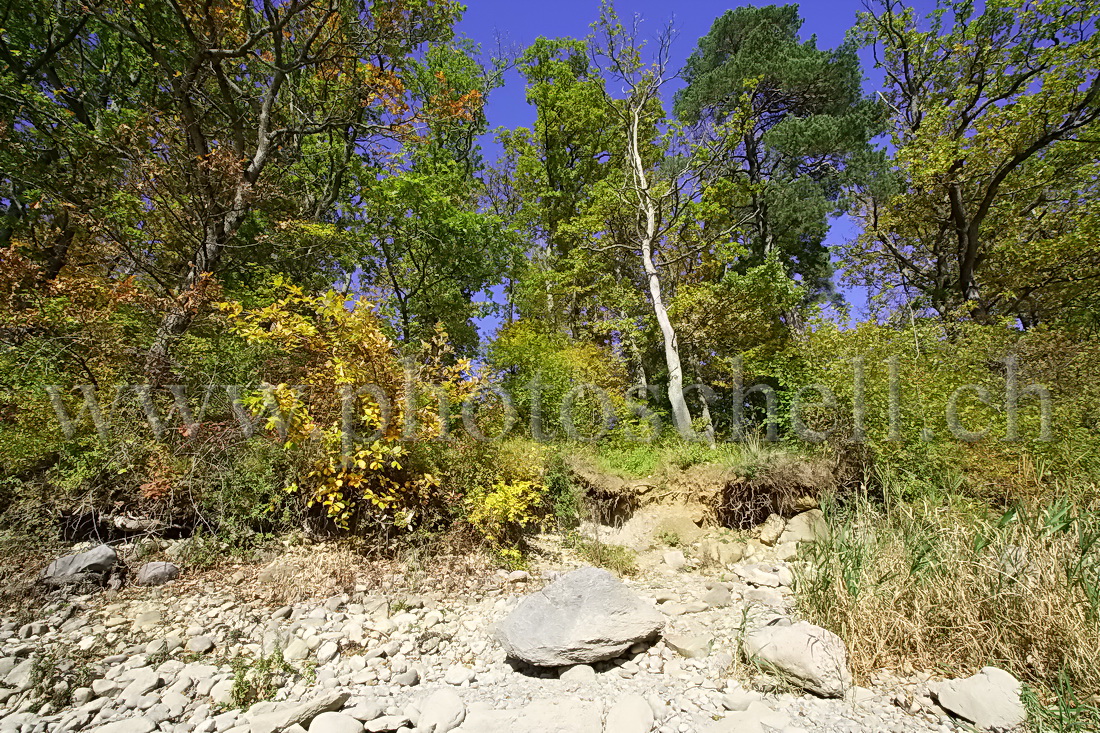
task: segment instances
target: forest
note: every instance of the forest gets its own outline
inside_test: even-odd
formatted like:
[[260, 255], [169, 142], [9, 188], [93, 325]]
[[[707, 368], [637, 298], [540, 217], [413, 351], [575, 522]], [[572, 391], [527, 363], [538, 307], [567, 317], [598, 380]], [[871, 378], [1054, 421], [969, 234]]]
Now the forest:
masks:
[[[0, 585], [13, 584], [31, 559], [93, 535], [124, 543], [137, 531], [192, 539], [182, 565], [201, 570], [280, 542], [341, 543], [370, 559], [469, 553], [512, 572], [534, 563], [536, 534], [555, 532], [578, 553], [628, 576], [632, 551], [591, 539], [583, 530], [630, 505], [610, 487], [656, 486], [668, 500], [705, 503], [711, 525], [744, 534], [811, 494], [832, 529], [804, 558], [815, 570], [797, 581], [799, 613], [844, 639], [857, 681], [882, 668], [1003, 667], [1025, 683], [1034, 730], [1090, 730], [1100, 704], [1100, 54], [1097, 0], [938, 0], [929, 12], [895, 0], [866, 0], [839, 46], [823, 48], [795, 5], [741, 6], [719, 14], [701, 38], [678, 37], [674, 23], [593, 0], [588, 34], [509, 48], [457, 31], [466, 8], [450, 0], [0, 0]], [[509, 84], [521, 84], [534, 123], [500, 127], [488, 102]], [[1033, 583], [1003, 565], [1008, 554], [1038, 573]], [[838, 220], [850, 223], [851, 237], [828, 237]], [[685, 65], [673, 64], [675, 45], [690, 49]]]

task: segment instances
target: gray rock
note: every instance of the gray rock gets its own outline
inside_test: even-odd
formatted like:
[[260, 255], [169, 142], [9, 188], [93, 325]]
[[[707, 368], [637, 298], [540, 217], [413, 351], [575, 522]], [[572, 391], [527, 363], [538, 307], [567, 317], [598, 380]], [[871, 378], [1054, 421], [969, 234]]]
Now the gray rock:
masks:
[[725, 586], [719, 584], [710, 589], [701, 599], [709, 606], [713, 608], [728, 606], [732, 600], [732, 596], [730, 590]]
[[759, 528], [759, 541], [763, 544], [769, 546], [775, 545], [784, 531], [785, 523], [781, 516], [772, 513]]
[[209, 695], [212, 701], [217, 705], [221, 707], [225, 707], [231, 704], [233, 700], [234, 683], [233, 679], [225, 679], [214, 684], [210, 690]]
[[123, 720], [114, 721], [98, 727], [91, 729], [90, 733], [151, 733], [157, 728], [153, 721], [146, 717], [136, 717]]
[[728, 565], [740, 561], [744, 555], [745, 551], [745, 547], [744, 543], [738, 542], [719, 542], [717, 545], [717, 551], [718, 561], [723, 565]]
[[162, 585], [178, 578], [180, 574], [180, 568], [171, 562], [150, 562], [141, 566], [138, 571], [135, 578], [135, 584], [141, 586], [157, 586]]
[[634, 643], [654, 637], [664, 627], [664, 618], [660, 613], [606, 570], [589, 567], [569, 572], [539, 592], [526, 597], [494, 630], [494, 636], [510, 656], [536, 666], [562, 666], [606, 660], [619, 656]]
[[663, 559], [666, 564], [674, 570], [681, 570], [686, 564], [686, 559], [683, 552], [680, 550], [668, 550], [663, 555]]
[[737, 712], [746, 711], [752, 703], [763, 702], [763, 695], [759, 692], [748, 690], [741, 688], [736, 688], [722, 697], [721, 702], [723, 706], [726, 710]]
[[828, 527], [821, 509], [811, 509], [795, 516], [789, 520], [778, 540], [778, 544], [805, 542], [815, 542], [826, 538], [828, 534]]
[[322, 713], [339, 710], [349, 697], [348, 693], [328, 692], [309, 702], [293, 705], [280, 705], [276, 710], [253, 716], [250, 709], [248, 719], [252, 733], [274, 733], [285, 729], [293, 725], [307, 723]]
[[339, 653], [339, 647], [336, 642], [330, 640], [321, 644], [317, 651], [317, 660], [319, 665], [323, 665], [327, 664], [337, 657]]
[[665, 644], [682, 656], [688, 658], [705, 658], [709, 653], [713, 637], [707, 634], [665, 634], [664, 639]]
[[14, 666], [6, 676], [4, 682], [6, 686], [21, 691], [31, 688], [31, 679], [34, 666], [34, 658], [29, 658]]
[[91, 575], [100, 575], [110, 571], [117, 561], [117, 554], [114, 549], [106, 545], [101, 545], [85, 552], [61, 557], [49, 564], [42, 572], [40, 579], [52, 583], [63, 583], [81, 580]]
[[409, 668], [404, 672], [395, 675], [391, 678], [393, 683], [402, 686], [413, 686], [419, 684], [420, 680], [420, 675], [417, 669], [413, 668]]
[[779, 569], [777, 566], [760, 563], [740, 565], [734, 568], [735, 573], [747, 583], [758, 587], [779, 588], [782, 584], [781, 579], [778, 573]]
[[787, 623], [778, 622], [755, 629], [744, 636], [744, 647], [747, 654], [760, 660], [795, 684], [824, 697], [841, 697], [851, 685], [851, 675], [848, 668], [847, 651], [843, 641], [832, 632], [806, 622]]
[[348, 715], [362, 722], [373, 720], [383, 715], [384, 711], [382, 707], [376, 703], [369, 702], [362, 700], [355, 705], [343, 710], [343, 714]]
[[330, 711], [319, 714], [310, 723], [308, 729], [309, 733], [363, 733], [364, 728], [362, 723], [351, 716], [337, 712]]
[[456, 665], [449, 668], [445, 675], [444, 681], [448, 684], [457, 686], [474, 681], [476, 675], [474, 671], [468, 668]]
[[790, 716], [783, 712], [774, 710], [764, 702], [753, 702], [743, 711], [730, 713], [724, 718], [705, 729], [709, 733], [764, 733], [764, 731], [779, 730], [790, 731], [789, 725], [791, 721]]
[[944, 681], [936, 689], [939, 705], [949, 712], [968, 721], [985, 730], [1008, 730], [1024, 724], [1026, 713], [1020, 698], [1021, 685], [1018, 680], [1009, 673], [996, 667], [985, 667], [975, 675], [968, 678]]
[[214, 641], [208, 637], [200, 635], [192, 637], [187, 644], [187, 650], [194, 653], [204, 654], [213, 650], [215, 646]]
[[382, 733], [392, 731], [404, 730], [410, 722], [409, 718], [404, 715], [386, 715], [371, 721], [366, 722], [364, 726], [367, 733]]
[[644, 697], [636, 693], [627, 695], [621, 698], [610, 708], [605, 725], [604, 733], [648, 733], [652, 730], [654, 723], [654, 717], [652, 709]]
[[131, 674], [131, 681], [121, 693], [120, 698], [125, 701], [133, 701], [151, 692], [159, 687], [161, 682], [159, 674], [152, 667], [141, 667], [134, 670]]
[[308, 655], [310, 650], [305, 641], [295, 635], [290, 640], [283, 651], [283, 656], [286, 661], [297, 661], [304, 660]]
[[466, 708], [460, 697], [454, 692], [448, 689], [444, 689], [432, 694], [423, 702], [417, 728], [417, 733], [448, 733], [459, 727], [466, 718]]
[[564, 682], [575, 684], [589, 684], [595, 682], [596, 678], [596, 673], [594, 668], [589, 665], [581, 664], [567, 668], [559, 674], [559, 679]]

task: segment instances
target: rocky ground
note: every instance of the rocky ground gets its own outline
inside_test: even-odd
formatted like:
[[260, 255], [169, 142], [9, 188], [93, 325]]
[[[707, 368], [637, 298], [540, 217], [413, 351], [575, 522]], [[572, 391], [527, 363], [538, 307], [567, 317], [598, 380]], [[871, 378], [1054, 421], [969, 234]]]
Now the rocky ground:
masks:
[[[179, 578], [168, 563], [132, 571], [130, 583], [115, 591], [60, 582], [41, 608], [15, 609], [0, 622], [0, 730], [28, 733], [94, 730], [106, 733], [275, 733], [361, 733], [365, 731], [595, 733], [730, 731], [837, 732], [952, 731], [963, 725], [939, 704], [991, 728], [1019, 723], [1011, 681], [991, 675], [947, 684], [923, 674], [902, 678], [884, 672], [866, 687], [850, 685], [842, 648], [826, 652], [827, 662], [842, 658], [843, 670], [820, 671], [821, 658], [774, 659], [775, 665], [747, 662], [743, 649], [758, 633], [801, 633], [792, 620], [793, 549], [817, 521], [803, 517], [807, 529], [778, 520], [751, 543], [734, 543], [722, 537], [689, 537], [682, 549], [658, 548], [642, 552], [640, 573], [624, 583], [661, 627], [655, 638], [625, 642], [624, 651], [613, 659], [561, 667], [535, 667], [508, 656], [493, 628], [529, 597], [584, 563], [566, 553], [544, 553], [534, 568], [510, 573], [466, 565], [413, 568], [362, 561], [343, 551], [324, 547], [291, 548], [262, 564]], [[588, 598], [562, 611], [570, 634], [601, 623]], [[122, 559], [139, 548], [124, 547]]]

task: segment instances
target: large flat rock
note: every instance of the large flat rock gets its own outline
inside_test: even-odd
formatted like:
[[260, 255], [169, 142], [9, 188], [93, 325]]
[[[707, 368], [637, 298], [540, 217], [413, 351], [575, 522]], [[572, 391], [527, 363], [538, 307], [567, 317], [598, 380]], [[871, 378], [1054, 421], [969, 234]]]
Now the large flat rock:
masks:
[[42, 571], [40, 578], [44, 581], [52, 583], [62, 583], [80, 580], [93, 575], [106, 573], [117, 563], [117, 555], [114, 549], [106, 545], [100, 545], [85, 552], [64, 556], [53, 561]]
[[494, 630], [495, 637], [511, 657], [536, 666], [562, 666], [594, 662], [618, 657], [634, 643], [654, 637], [664, 626], [663, 615], [606, 570], [589, 567], [569, 572], [539, 592], [525, 598]]

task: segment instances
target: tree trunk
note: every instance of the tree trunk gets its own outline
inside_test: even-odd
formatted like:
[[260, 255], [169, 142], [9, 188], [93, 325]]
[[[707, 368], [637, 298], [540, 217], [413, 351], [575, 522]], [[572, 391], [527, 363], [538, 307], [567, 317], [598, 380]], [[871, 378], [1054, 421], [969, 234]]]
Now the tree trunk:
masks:
[[193, 322], [195, 314], [192, 307], [183, 302], [183, 298], [198, 287], [204, 276], [215, 273], [227, 243], [234, 236], [245, 217], [244, 196], [243, 190], [239, 190], [235, 198], [234, 207], [219, 223], [207, 225], [202, 244], [196, 250], [175, 302], [161, 320], [146, 358], [144, 372], [154, 378], [164, 376], [168, 368], [170, 347], [183, 335]]
[[653, 259], [653, 246], [658, 235], [658, 217], [657, 204], [651, 195], [647, 176], [639, 147], [640, 116], [638, 109], [633, 109], [628, 132], [628, 155], [636, 184], [640, 211], [645, 220], [645, 228], [640, 237], [642, 259], [654, 312], [661, 330], [663, 347], [668, 374], [668, 396], [676, 429], [684, 439], [694, 438], [691, 415], [683, 393], [683, 374], [677, 336], [664, 304], [660, 276]]

